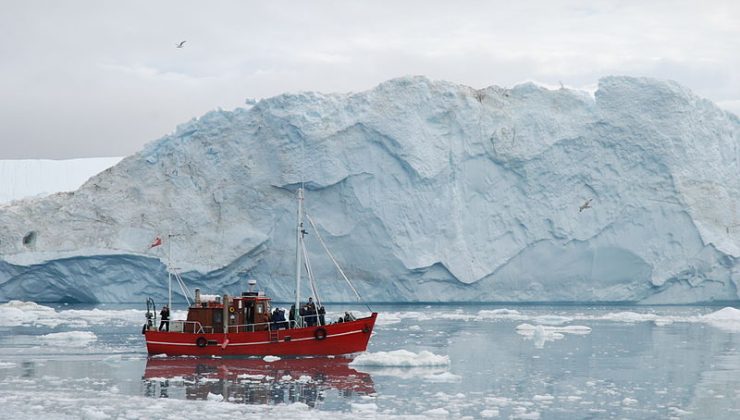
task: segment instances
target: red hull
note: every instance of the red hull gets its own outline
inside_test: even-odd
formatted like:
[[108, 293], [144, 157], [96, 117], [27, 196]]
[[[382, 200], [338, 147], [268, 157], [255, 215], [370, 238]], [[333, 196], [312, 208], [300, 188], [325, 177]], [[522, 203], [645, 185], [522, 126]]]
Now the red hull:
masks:
[[[145, 331], [148, 354], [166, 354], [172, 356], [186, 355], [197, 356], [263, 356], [268, 355], [285, 356], [340, 355], [365, 351], [378, 314], [373, 312], [371, 316], [350, 322], [331, 324], [319, 327], [250, 332], [197, 334], [184, 332], [168, 332], [152, 330]], [[198, 345], [199, 338], [203, 338], [206, 344], [202, 346]], [[325, 333], [325, 337], [321, 338], [321, 328]]]

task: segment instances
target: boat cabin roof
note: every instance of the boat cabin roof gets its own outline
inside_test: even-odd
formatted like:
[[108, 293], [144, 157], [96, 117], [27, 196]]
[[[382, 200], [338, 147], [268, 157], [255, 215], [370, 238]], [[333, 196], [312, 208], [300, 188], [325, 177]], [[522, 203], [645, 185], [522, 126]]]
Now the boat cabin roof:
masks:
[[[267, 297], [263, 292], [243, 292], [241, 296], [227, 296], [231, 305], [238, 304], [239, 301], [244, 302], [262, 302], [271, 301], [271, 298]], [[194, 302], [191, 307], [204, 308], [224, 308], [224, 303], [221, 296], [213, 295], [204, 295], [207, 299], [201, 299], [200, 302]]]

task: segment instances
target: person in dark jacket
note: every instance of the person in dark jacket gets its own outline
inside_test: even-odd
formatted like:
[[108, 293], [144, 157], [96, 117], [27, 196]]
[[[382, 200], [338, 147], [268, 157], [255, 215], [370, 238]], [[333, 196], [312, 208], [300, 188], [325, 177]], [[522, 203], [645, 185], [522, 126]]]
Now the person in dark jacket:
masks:
[[322, 306], [321, 305], [318, 309], [319, 319], [319, 325], [326, 325], [325, 322], [325, 308]]
[[159, 331], [163, 330], [164, 327], [165, 331], [169, 331], [169, 323], [170, 311], [167, 305], [164, 305], [161, 311], [160, 310], [161, 323], [160, 321]]
[[307, 326], [315, 326], [317, 323], [317, 312], [316, 307], [311, 296], [310, 298], [309, 296], [307, 304], [304, 307], [305, 318]]
[[273, 312], [271, 321], [273, 322], [272, 329], [288, 329], [287, 322], [284, 315], [284, 310], [280, 309], [281, 308], [276, 308]]

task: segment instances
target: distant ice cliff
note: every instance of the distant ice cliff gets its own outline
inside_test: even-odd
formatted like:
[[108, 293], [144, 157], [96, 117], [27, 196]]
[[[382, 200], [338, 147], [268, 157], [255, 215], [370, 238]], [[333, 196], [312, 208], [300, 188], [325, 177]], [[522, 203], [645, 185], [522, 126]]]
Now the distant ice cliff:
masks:
[[[188, 284], [213, 293], [243, 291], [248, 276], [278, 299], [289, 300], [293, 290], [295, 187], [305, 181], [307, 210], [363, 296], [372, 301], [630, 302], [675, 303], [739, 300], [740, 275], [740, 120], [675, 83], [642, 78], [610, 77], [602, 79], [594, 96], [570, 89], [548, 90], [529, 83], [508, 89], [493, 86], [482, 90], [410, 76], [386, 82], [369, 91], [350, 94], [291, 93], [260, 101], [248, 109], [209, 112], [89, 180], [77, 191], [0, 206], [0, 300], [138, 301], [151, 294], [161, 300], [166, 294], [165, 252], [171, 244], [174, 263], [185, 271]], [[326, 300], [353, 300], [318, 245], [310, 249], [321, 292]], [[147, 249], [154, 236], [179, 234], [158, 248]]]
[[72, 191], [78, 188], [93, 175], [118, 163], [123, 158], [117, 157], [105, 157], [103, 158], [88, 158], [57, 160], [33, 159], [0, 160], [0, 204], [29, 197], [45, 195], [62, 191]]

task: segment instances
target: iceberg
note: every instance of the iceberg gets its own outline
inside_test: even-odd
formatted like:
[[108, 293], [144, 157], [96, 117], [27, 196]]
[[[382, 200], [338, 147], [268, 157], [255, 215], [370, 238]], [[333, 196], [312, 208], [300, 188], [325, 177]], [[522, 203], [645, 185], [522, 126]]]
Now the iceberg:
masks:
[[[30, 300], [38, 302], [130, 302], [166, 298], [168, 253], [189, 286], [208, 292], [241, 293], [250, 277], [277, 300], [289, 301], [293, 293], [294, 192], [301, 183], [306, 187], [306, 208], [319, 232], [366, 300], [379, 302], [574, 302], [691, 303], [739, 300], [740, 119], [674, 82], [632, 77], [605, 77], [593, 94], [564, 88], [552, 90], [528, 83], [508, 89], [494, 86], [481, 89], [416, 76], [389, 80], [368, 91], [342, 94], [288, 93], [230, 111], [216, 110], [179, 126], [175, 131], [89, 179], [77, 190], [0, 205], [0, 300]], [[324, 300], [353, 301], [354, 297], [318, 244], [308, 250]], [[156, 235], [165, 238], [164, 246], [148, 248]]]

